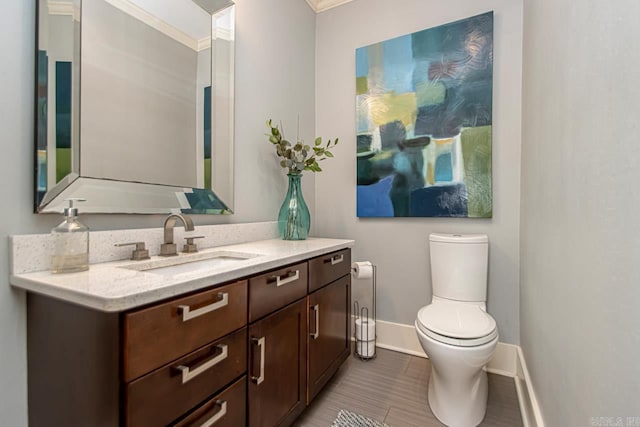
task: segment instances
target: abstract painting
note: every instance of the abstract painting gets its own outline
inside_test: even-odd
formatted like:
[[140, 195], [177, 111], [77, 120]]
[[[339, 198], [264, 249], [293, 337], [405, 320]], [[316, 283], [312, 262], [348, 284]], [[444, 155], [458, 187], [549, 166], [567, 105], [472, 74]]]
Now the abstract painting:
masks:
[[493, 11], [356, 49], [357, 203], [357, 217], [465, 217], [492, 218], [492, 98], [493, 76]]

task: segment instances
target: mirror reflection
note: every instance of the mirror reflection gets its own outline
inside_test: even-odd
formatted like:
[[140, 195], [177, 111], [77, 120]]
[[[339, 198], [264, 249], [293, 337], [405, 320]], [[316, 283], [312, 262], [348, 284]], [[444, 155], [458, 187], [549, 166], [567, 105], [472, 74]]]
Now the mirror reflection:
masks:
[[231, 2], [214, 0], [84, 0], [80, 9], [79, 0], [65, 2], [39, 0], [37, 151], [37, 205], [40, 212], [58, 211], [67, 197], [82, 197], [87, 199], [83, 212], [165, 213], [179, 211], [194, 213], [229, 213], [233, 202], [233, 75], [234, 53], [234, 8]]

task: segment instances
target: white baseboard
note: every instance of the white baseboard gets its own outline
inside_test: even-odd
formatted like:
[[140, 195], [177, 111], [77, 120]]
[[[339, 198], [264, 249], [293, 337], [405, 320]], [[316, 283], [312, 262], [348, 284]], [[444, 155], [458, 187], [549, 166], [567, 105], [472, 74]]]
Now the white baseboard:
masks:
[[377, 337], [376, 346], [382, 348], [422, 357], [427, 358], [416, 335], [415, 327], [412, 325], [408, 325], [378, 320], [376, 322], [376, 333]]
[[[519, 403], [523, 420], [524, 427], [545, 427], [537, 400], [531, 382], [522, 350], [519, 346], [511, 344], [499, 342], [494, 355], [486, 368], [488, 372], [514, 378]], [[385, 321], [377, 320], [376, 336], [377, 335], [376, 347], [387, 349], [412, 355], [427, 358], [418, 339], [414, 326]]]
[[521, 347], [517, 346], [517, 358], [515, 383], [523, 419], [524, 427], [545, 427], [544, 421], [542, 417], [542, 413], [538, 403], [523, 353]]

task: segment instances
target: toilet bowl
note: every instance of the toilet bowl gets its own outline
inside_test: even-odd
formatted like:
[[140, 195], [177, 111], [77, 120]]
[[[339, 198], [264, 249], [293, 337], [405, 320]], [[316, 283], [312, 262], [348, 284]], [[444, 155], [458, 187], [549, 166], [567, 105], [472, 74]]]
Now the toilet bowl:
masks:
[[478, 426], [485, 416], [488, 391], [487, 375], [483, 368], [492, 357], [498, 342], [498, 335], [495, 322], [487, 321], [485, 332], [466, 334], [465, 338], [441, 335], [423, 323], [425, 312], [430, 306], [422, 307], [415, 322], [418, 339], [429, 358], [432, 366], [428, 392], [428, 403], [434, 415], [448, 427], [465, 427]]
[[431, 363], [427, 401], [433, 413], [441, 422], [450, 427], [474, 427], [481, 423], [485, 415], [488, 392], [487, 375], [484, 368], [494, 354], [498, 340], [498, 332], [495, 320], [486, 311], [486, 295], [488, 252], [488, 237], [484, 235], [458, 235], [430, 234], [430, 243], [433, 296], [431, 303], [420, 309], [415, 320], [415, 327], [418, 338]]

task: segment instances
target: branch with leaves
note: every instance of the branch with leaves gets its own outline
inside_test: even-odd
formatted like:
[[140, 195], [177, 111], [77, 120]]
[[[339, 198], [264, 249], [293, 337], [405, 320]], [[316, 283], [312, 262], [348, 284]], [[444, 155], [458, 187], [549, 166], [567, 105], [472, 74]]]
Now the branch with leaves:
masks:
[[329, 140], [324, 144], [321, 137], [316, 138], [313, 146], [306, 145], [300, 140], [293, 144], [286, 140], [280, 126], [273, 126], [271, 119], [266, 122], [271, 132], [265, 135], [269, 136], [269, 140], [276, 148], [277, 156], [281, 158], [280, 164], [283, 168], [287, 168], [289, 174], [299, 174], [303, 171], [322, 172], [318, 162], [334, 156], [330, 149], [333, 149], [338, 143], [338, 137], [335, 141]]

